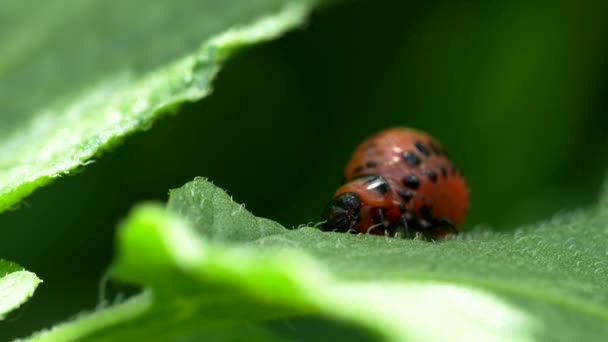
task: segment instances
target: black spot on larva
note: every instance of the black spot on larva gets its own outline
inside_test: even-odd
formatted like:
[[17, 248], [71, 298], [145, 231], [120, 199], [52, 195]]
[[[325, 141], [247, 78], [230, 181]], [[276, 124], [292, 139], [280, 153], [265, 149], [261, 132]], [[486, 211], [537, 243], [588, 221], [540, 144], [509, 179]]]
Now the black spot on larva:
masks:
[[377, 191], [382, 194], [386, 194], [390, 189], [390, 186], [385, 178], [381, 176], [375, 175], [373, 175], [368, 177], [367, 184], [367, 189], [369, 190], [373, 190]]
[[386, 209], [383, 207], [375, 207], [371, 209], [372, 219], [374, 224], [381, 224], [386, 225], [389, 223], [385, 220], [386, 216]]
[[378, 163], [376, 161], [370, 160], [372, 161], [368, 161], [365, 166], [368, 168], [373, 168], [378, 166]]
[[364, 167], [362, 166], [358, 166], [353, 170], [355, 174], [356, 173], [359, 173], [363, 171]]
[[418, 188], [420, 184], [419, 178], [415, 175], [414, 174], [410, 174], [406, 176], [405, 176], [402, 181], [405, 186], [411, 189], [415, 189], [414, 190]]
[[452, 164], [450, 167], [451, 174], [453, 175], [457, 175], [459, 172], [458, 168], [454, 165]]
[[443, 155], [443, 151], [442, 150], [438, 145], [433, 142], [431, 142], [430, 145], [431, 149], [435, 154], [439, 155]]
[[400, 201], [398, 205], [399, 207], [400, 213], [404, 214], [407, 210], [407, 206], [406, 208], [405, 202], [401, 201], [401, 203]]
[[428, 169], [423, 169], [422, 172], [426, 177], [428, 177], [434, 184], [437, 180], [437, 173], [432, 170]]
[[408, 165], [413, 167], [416, 166], [420, 165], [421, 161], [419, 157], [415, 154], [411, 152], [407, 151], [406, 151], [402, 153], [402, 158]]
[[428, 220], [432, 220], [432, 207], [427, 205], [424, 205], [420, 207], [420, 213], [422, 217]]
[[437, 218], [435, 218], [432, 222], [434, 226], [439, 227], [448, 227], [453, 229], [456, 230], [456, 227], [454, 223], [448, 218], [444, 216]]
[[447, 169], [444, 165], [440, 165], [438, 168], [440, 172], [443, 177], [443, 178], [447, 178], [447, 173], [448, 173]]
[[398, 193], [400, 196], [406, 203], [412, 200], [414, 193], [411, 191], [407, 189], [400, 189], [399, 188]]
[[430, 156], [430, 153], [427, 147], [420, 141], [416, 141], [415, 140], [414, 145], [419, 152], [424, 156], [426, 157]]

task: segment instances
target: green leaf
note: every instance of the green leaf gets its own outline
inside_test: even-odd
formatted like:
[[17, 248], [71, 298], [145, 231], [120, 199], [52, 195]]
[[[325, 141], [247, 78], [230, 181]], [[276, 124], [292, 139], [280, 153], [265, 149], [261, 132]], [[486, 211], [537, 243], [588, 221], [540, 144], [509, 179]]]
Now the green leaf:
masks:
[[273, 38], [303, 23], [313, 4], [312, 0], [279, 0], [231, 1], [208, 0], [146, 1], [142, 0], [118, 2], [68, 0], [60, 2], [11, 1], [3, 3], [0, 13], [0, 92], [3, 108], [0, 114], [0, 210], [5, 210], [39, 187], [88, 163], [91, 159], [129, 134], [148, 128], [157, 117], [184, 102], [198, 100], [210, 93], [212, 81], [225, 59], [243, 47]]
[[[269, 235], [285, 233], [285, 228], [271, 220], [256, 217], [246, 210], [244, 205], [235, 205], [231, 198], [221, 189], [201, 178], [186, 184], [182, 188], [170, 191], [170, 198], [168, 204], [168, 209], [188, 219], [199, 233], [207, 239], [230, 242], [243, 242], [255, 240]], [[256, 229], [224, 229], [228, 227], [239, 227], [245, 221]]]
[[41, 281], [34, 273], [26, 271], [21, 267], [13, 263], [0, 259], [0, 321], [10, 312], [14, 310], [24, 303], [30, 298]]
[[[494, 233], [480, 229], [455, 238], [433, 243], [417, 240], [400, 240], [377, 236], [328, 233], [307, 227], [294, 230], [281, 229], [272, 221], [256, 218], [230, 199], [227, 194], [203, 179], [197, 179], [172, 193], [168, 212], [153, 204], [137, 207], [120, 229], [113, 275], [118, 279], [145, 286], [148, 290], [129, 301], [94, 313], [35, 336], [32, 340], [55, 341], [88, 337], [92, 340], [144, 339], [164, 340], [179, 336], [209, 336], [223, 329], [242, 331], [244, 337], [250, 324], [314, 315], [345, 322], [367, 330], [385, 340], [440, 340], [461, 341], [482, 340], [507, 341], [604, 340], [608, 333], [608, 223], [606, 200], [594, 210], [558, 215], [554, 219], [510, 233]], [[258, 325], [264, 336], [274, 332]]]

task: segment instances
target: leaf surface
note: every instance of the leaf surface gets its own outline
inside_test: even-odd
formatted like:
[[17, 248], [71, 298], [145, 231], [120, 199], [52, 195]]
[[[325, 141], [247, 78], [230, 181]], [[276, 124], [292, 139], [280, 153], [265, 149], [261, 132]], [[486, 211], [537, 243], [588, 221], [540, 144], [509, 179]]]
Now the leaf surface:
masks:
[[[149, 290], [131, 300], [58, 327], [34, 339], [54, 341], [58, 331], [72, 330], [93, 340], [128, 338], [164, 339], [179, 336], [207, 336], [227, 328], [244, 332], [254, 324], [264, 338], [289, 339], [263, 323], [301, 317], [318, 316], [352, 325], [384, 340], [495, 341], [603, 340], [608, 333], [606, 326], [608, 301], [606, 264], [608, 215], [604, 199], [595, 209], [560, 215], [549, 221], [508, 233], [495, 233], [482, 230], [466, 233], [459, 237], [433, 243], [416, 240], [400, 240], [376, 236], [327, 233], [308, 227], [292, 230], [283, 229], [275, 222], [253, 216], [220, 189], [202, 178], [171, 192], [168, 210], [152, 205], [143, 205], [135, 209], [120, 231], [113, 274], [118, 279], [144, 286]], [[122, 311], [134, 302], [145, 303], [137, 314], [120, 320], [85, 328], [81, 323], [84, 319], [93, 321], [108, 310]]]
[[139, 0], [122, 2], [84, 1], [75, 0], [43, 3], [27, 0], [6, 2], [0, 12], [0, 97], [3, 107], [0, 116], [0, 210], [5, 210], [39, 187], [87, 164], [97, 155], [130, 134], [149, 128], [155, 119], [177, 107], [180, 103], [199, 100], [211, 92], [211, 83], [225, 59], [241, 48], [273, 38], [303, 23], [313, 4], [310, 0], [269, 0], [235, 1], [205, 0], [149, 1]]
[[0, 259], [0, 320], [4, 319], [7, 314], [16, 309], [23, 304], [30, 298], [41, 281], [34, 273], [25, 270], [21, 267], [13, 263]]

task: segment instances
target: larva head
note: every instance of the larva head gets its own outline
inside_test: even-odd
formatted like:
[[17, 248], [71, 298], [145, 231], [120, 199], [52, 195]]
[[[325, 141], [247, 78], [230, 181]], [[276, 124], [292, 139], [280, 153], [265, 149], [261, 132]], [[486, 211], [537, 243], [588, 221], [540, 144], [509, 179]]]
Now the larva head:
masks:
[[323, 219], [327, 221], [324, 225], [326, 230], [333, 230], [343, 232], [353, 229], [358, 223], [360, 219], [360, 215], [361, 203], [360, 198], [356, 193], [350, 192], [344, 192], [335, 196], [327, 206], [323, 214]]
[[323, 214], [323, 219], [326, 220], [325, 229], [343, 232], [350, 231], [367, 232], [381, 234], [388, 225], [399, 217], [404, 209], [400, 198], [396, 198], [396, 193], [392, 190], [395, 185], [383, 177], [376, 175], [368, 175], [351, 180], [338, 189]]

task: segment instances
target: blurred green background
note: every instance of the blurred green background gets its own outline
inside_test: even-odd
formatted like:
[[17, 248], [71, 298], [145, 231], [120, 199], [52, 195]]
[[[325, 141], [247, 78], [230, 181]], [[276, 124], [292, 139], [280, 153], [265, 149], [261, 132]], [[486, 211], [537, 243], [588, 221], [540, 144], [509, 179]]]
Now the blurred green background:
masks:
[[177, 115], [159, 120], [151, 130], [135, 135], [76, 175], [60, 179], [26, 199], [19, 209], [0, 215], [2, 257], [15, 261], [45, 280], [30, 303], [0, 323], [0, 340], [24, 335], [70, 317], [98, 304], [97, 286], [111, 259], [114, 228], [133, 204], [143, 200], [166, 200], [168, 189], [178, 187], [196, 176], [207, 176], [255, 214], [276, 220], [287, 226], [318, 221], [320, 211], [339, 184], [343, 167], [357, 143], [371, 132], [390, 126], [414, 126], [440, 139], [469, 180], [471, 199], [465, 230], [481, 224], [497, 230], [507, 230], [548, 217], [558, 211], [590, 206], [594, 201], [608, 165], [608, 113], [608, 44], [608, 6], [603, 2], [506, 1], [500, 3], [441, 1], [415, 2], [381, 2], [369, 0], [344, 2], [318, 10], [307, 26], [273, 42], [247, 50], [227, 63], [216, 82], [213, 96], [200, 102], [183, 106]]

